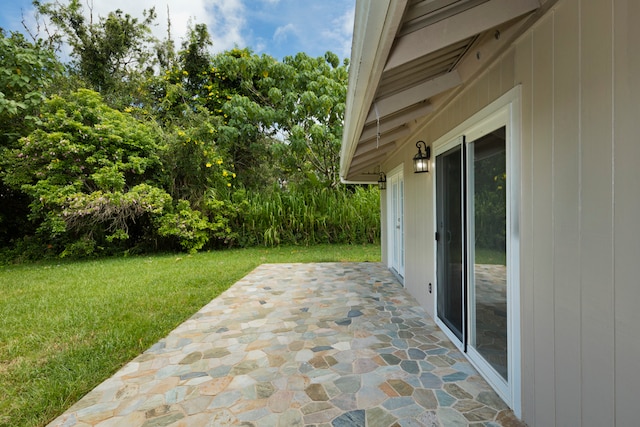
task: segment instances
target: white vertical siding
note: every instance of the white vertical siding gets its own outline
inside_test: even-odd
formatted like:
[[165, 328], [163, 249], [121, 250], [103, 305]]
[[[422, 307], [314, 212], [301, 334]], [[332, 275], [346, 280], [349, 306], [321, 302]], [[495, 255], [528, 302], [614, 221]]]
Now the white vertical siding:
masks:
[[580, 213], [579, 209], [580, 197], [579, 191], [580, 167], [580, 92], [579, 17], [577, 13], [578, 0], [569, 0], [559, 5], [553, 16], [555, 33], [562, 29], [562, 36], [556, 34], [554, 48], [554, 68], [553, 119], [554, 139], [553, 162], [553, 207], [554, 235], [553, 250], [555, 262], [553, 273], [554, 323], [555, 404], [556, 426], [580, 425], [581, 421], [581, 358], [577, 357], [581, 351], [580, 276]]
[[[469, 84], [428, 125], [419, 138], [431, 143], [519, 83], [521, 87], [521, 292], [522, 386], [523, 418], [530, 426], [637, 426], [640, 385], [640, 159], [640, 0], [561, 0], [529, 30], [482, 75]], [[433, 313], [433, 296], [426, 295], [425, 284], [434, 280], [433, 249], [433, 177], [416, 175], [406, 169], [407, 262], [405, 283], [410, 291]], [[415, 149], [410, 142], [389, 163], [390, 168], [403, 160], [409, 169]]]
[[613, 239], [612, 120], [612, 6], [611, 1], [581, 1], [579, 9], [580, 23], [580, 83], [581, 145], [580, 204], [580, 247], [581, 263], [580, 267], [581, 283], [580, 299], [582, 319], [581, 337], [582, 387], [582, 426], [593, 426], [614, 425], [614, 312]]
[[614, 214], [613, 218], [614, 230], [614, 274], [615, 344], [614, 349], [615, 379], [615, 423], [620, 426], [637, 425], [640, 396], [640, 369], [638, 365], [640, 358], [640, 220], [640, 29], [638, 22], [640, 15], [640, 3], [636, 0], [617, 0], [613, 2], [614, 54], [613, 96], [614, 102], [614, 141], [613, 148]]
[[532, 190], [531, 205], [524, 208], [531, 209], [531, 217], [534, 222], [532, 239], [533, 251], [522, 263], [532, 263], [533, 300], [534, 344], [534, 396], [536, 405], [534, 415], [537, 425], [554, 426], [555, 394], [554, 335], [550, 332], [554, 330], [555, 317], [554, 308], [554, 283], [553, 279], [554, 261], [554, 219], [551, 213], [553, 205], [554, 183], [553, 168], [554, 164], [553, 105], [554, 81], [553, 57], [554, 51], [554, 29], [552, 20], [545, 20], [533, 30], [531, 63], [536, 65], [532, 73], [531, 123], [532, 165]]

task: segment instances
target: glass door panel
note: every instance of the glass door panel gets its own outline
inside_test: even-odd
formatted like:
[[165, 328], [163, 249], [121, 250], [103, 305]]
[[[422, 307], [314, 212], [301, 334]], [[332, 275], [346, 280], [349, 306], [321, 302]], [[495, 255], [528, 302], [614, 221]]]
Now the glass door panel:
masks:
[[404, 181], [402, 172], [388, 177], [388, 186], [390, 189], [389, 209], [390, 219], [390, 227], [389, 231], [390, 241], [390, 266], [399, 276], [404, 277]]
[[507, 347], [507, 226], [507, 199], [505, 126], [468, 144], [469, 169], [468, 174], [469, 199], [469, 257], [473, 264], [470, 269], [469, 306], [470, 324], [469, 345], [477, 351], [506, 382], [508, 380]]
[[437, 250], [437, 316], [462, 342], [464, 334], [464, 292], [463, 245], [464, 241], [463, 210], [462, 152], [461, 147], [457, 147], [436, 157], [437, 186], [436, 190], [437, 212], [437, 231], [438, 235]]

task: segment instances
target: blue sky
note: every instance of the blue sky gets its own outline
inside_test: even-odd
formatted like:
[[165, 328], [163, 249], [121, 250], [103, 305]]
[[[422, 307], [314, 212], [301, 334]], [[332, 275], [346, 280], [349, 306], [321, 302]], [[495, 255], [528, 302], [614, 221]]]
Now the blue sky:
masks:
[[[119, 9], [134, 16], [141, 16], [142, 10], [155, 7], [158, 15], [157, 24], [153, 31], [158, 38], [164, 38], [166, 34], [167, 10], [168, 6], [172, 24], [172, 36], [177, 42], [181, 41], [190, 22], [207, 24], [214, 42], [213, 51], [217, 52], [238, 46], [252, 48], [255, 53], [266, 53], [279, 59], [302, 51], [314, 56], [322, 56], [328, 49], [344, 59], [350, 55], [355, 0], [93, 0], [93, 15], [104, 16], [110, 11]], [[0, 26], [6, 30], [24, 30], [21, 23], [23, 14], [32, 28], [35, 28], [31, 0], [0, 0]], [[92, 0], [82, 0], [84, 5]]]

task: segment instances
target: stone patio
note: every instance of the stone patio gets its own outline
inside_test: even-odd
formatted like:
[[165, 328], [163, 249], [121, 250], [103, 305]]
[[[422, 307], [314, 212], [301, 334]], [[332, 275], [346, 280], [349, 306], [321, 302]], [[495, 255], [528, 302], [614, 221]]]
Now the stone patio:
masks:
[[54, 426], [212, 426], [316, 426], [320, 427], [361, 426], [516, 426], [521, 425], [507, 407], [385, 267], [377, 263], [263, 264], [207, 305], [163, 339], [96, 388], [49, 425]]

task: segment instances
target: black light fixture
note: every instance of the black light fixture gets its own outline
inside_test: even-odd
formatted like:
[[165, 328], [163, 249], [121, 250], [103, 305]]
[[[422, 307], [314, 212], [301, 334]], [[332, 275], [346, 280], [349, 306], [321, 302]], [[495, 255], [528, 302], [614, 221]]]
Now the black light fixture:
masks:
[[[418, 149], [418, 153], [413, 157], [414, 173], [420, 173], [429, 172], [429, 161], [431, 157], [431, 148], [423, 141], [419, 141], [415, 144]], [[424, 151], [422, 150], [424, 146]]]
[[378, 184], [380, 190], [385, 190], [386, 188], [386, 175], [384, 172], [380, 171], [379, 174]]

